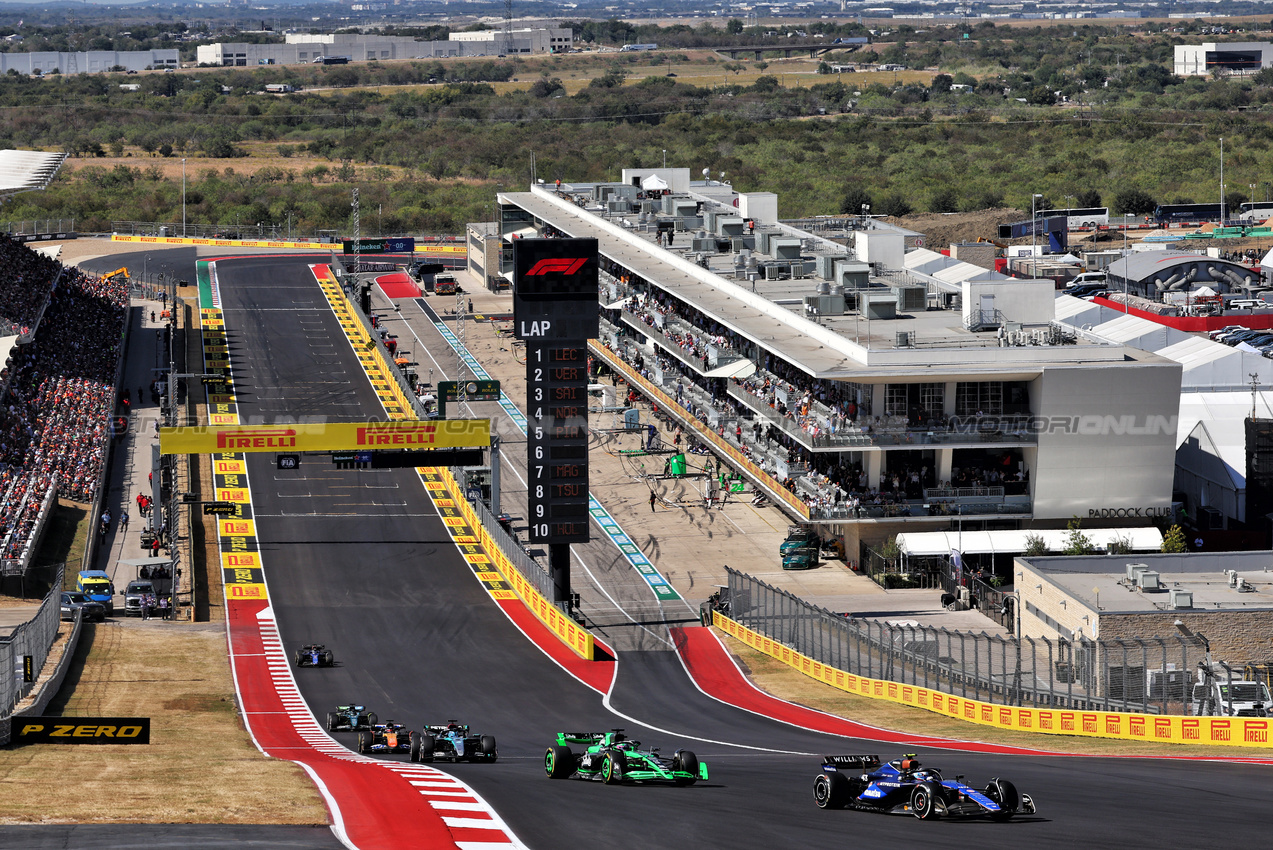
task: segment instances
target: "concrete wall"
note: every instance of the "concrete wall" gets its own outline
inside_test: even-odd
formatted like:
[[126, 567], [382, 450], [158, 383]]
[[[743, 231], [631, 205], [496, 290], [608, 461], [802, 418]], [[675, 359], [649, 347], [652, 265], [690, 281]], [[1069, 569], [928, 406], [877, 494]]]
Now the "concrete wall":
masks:
[[656, 175], [668, 184], [670, 192], [681, 194], [690, 192], [691, 175], [689, 168], [682, 168], [671, 167], [667, 168], [626, 168], [621, 171], [621, 182], [627, 185], [634, 185], [634, 179], [638, 183], [646, 177]]
[[739, 213], [746, 218], [751, 218], [760, 223], [771, 224], [778, 222], [778, 203], [776, 194], [768, 192], [753, 192], [739, 194]]
[[967, 280], [962, 283], [962, 308], [966, 321], [971, 311], [980, 310], [983, 297], [992, 297], [994, 309], [1001, 313], [1006, 321], [1028, 324], [1046, 324], [1055, 318], [1055, 289], [1051, 280], [987, 280], [976, 280]]
[[1044, 426], [1038, 430], [1038, 458], [1031, 474], [1034, 519], [1089, 519], [1089, 510], [1108, 508], [1169, 509], [1174, 471], [1181, 367], [1177, 362], [1157, 361], [1149, 363], [1123, 364], [1117, 368], [1102, 368], [1098, 365], [1044, 366], [1039, 392], [1032, 394], [1032, 407]]
[[1099, 632], [1102, 639], [1142, 639], [1159, 637], [1177, 641], [1181, 633], [1173, 624], [1179, 619], [1193, 634], [1205, 637], [1209, 643], [1212, 657], [1232, 665], [1255, 663], [1263, 664], [1273, 661], [1273, 610], [1246, 611], [1234, 610], [1202, 611], [1173, 610], [1153, 613], [1104, 613], [1101, 617]]
[[[1021, 633], [1023, 637], [1072, 639], [1079, 630], [1086, 638], [1098, 637], [1099, 617], [1095, 609], [1074, 598], [1063, 588], [1055, 584], [1045, 575], [1021, 559], [1016, 559], [1013, 569], [1013, 588], [1019, 592], [1021, 608]], [[1044, 616], [1050, 618], [1053, 622], [1045, 621]]]
[[904, 268], [905, 236], [901, 233], [877, 230], [854, 231], [854, 246], [858, 260], [865, 262], [874, 263], [883, 268], [892, 269]]

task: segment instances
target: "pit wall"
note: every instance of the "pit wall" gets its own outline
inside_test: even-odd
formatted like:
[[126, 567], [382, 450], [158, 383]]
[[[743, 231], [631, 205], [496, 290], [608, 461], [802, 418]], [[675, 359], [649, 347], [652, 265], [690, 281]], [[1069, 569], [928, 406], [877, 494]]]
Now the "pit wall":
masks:
[[951, 695], [927, 688], [858, 676], [818, 662], [732, 620], [718, 612], [713, 612], [713, 625], [757, 651], [774, 658], [808, 676], [845, 692], [905, 705], [976, 724], [1014, 731], [1059, 735], [1168, 743], [1273, 749], [1269, 736], [1273, 718], [1184, 717], [1107, 712], [1087, 712], [998, 705]]
[[524, 605], [564, 644], [583, 659], [589, 661], [597, 660], [595, 640], [592, 634], [577, 624], [539, 592], [514, 566], [483, 525], [448, 468], [439, 469], [439, 476], [463, 519], [474, 532], [476, 544], [489, 556], [491, 564]]

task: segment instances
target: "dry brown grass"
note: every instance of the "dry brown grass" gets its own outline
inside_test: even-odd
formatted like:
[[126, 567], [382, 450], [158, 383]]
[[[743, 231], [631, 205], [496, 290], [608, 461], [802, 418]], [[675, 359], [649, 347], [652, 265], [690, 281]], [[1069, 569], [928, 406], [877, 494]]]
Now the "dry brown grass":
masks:
[[858, 722], [909, 734], [946, 737], [960, 740], [992, 743], [1079, 755], [1170, 756], [1208, 756], [1218, 758], [1249, 756], [1269, 758], [1273, 753], [1266, 749], [1230, 747], [1207, 747], [1015, 732], [964, 722], [935, 713], [844, 692], [815, 680], [719, 631], [715, 630], [752, 681], [765, 692], [782, 699]]
[[0, 793], [6, 801], [0, 823], [238, 823], [327, 824], [326, 809], [312, 782], [297, 764], [263, 757], [253, 746], [237, 714], [225, 652], [225, 634], [220, 628], [200, 628], [151, 621], [86, 625], [68, 679], [66, 704], [51, 706], [50, 712], [73, 716], [151, 716], [151, 745], [29, 745], [0, 751]]

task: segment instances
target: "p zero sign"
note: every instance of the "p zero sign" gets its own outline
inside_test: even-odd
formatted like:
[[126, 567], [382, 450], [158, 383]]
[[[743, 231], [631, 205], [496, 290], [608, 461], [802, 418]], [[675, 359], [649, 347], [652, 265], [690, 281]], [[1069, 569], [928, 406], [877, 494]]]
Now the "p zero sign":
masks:
[[115, 744], [150, 744], [150, 718], [88, 717], [18, 717], [12, 719], [12, 740], [16, 743]]
[[587, 395], [587, 341], [598, 335], [598, 252], [596, 239], [531, 239], [514, 241], [514, 333], [527, 344], [529, 533], [532, 543], [568, 544], [589, 541]]

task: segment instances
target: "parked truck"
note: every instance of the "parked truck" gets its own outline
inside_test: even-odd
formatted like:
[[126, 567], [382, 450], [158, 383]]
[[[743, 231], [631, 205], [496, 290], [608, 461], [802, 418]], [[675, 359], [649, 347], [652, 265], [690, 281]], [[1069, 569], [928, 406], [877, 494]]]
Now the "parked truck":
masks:
[[1199, 716], [1219, 716], [1266, 717], [1273, 708], [1273, 704], [1267, 684], [1259, 681], [1233, 678], [1231, 672], [1223, 670], [1215, 672], [1200, 667], [1198, 678], [1193, 688], [1191, 704], [1191, 714]]

